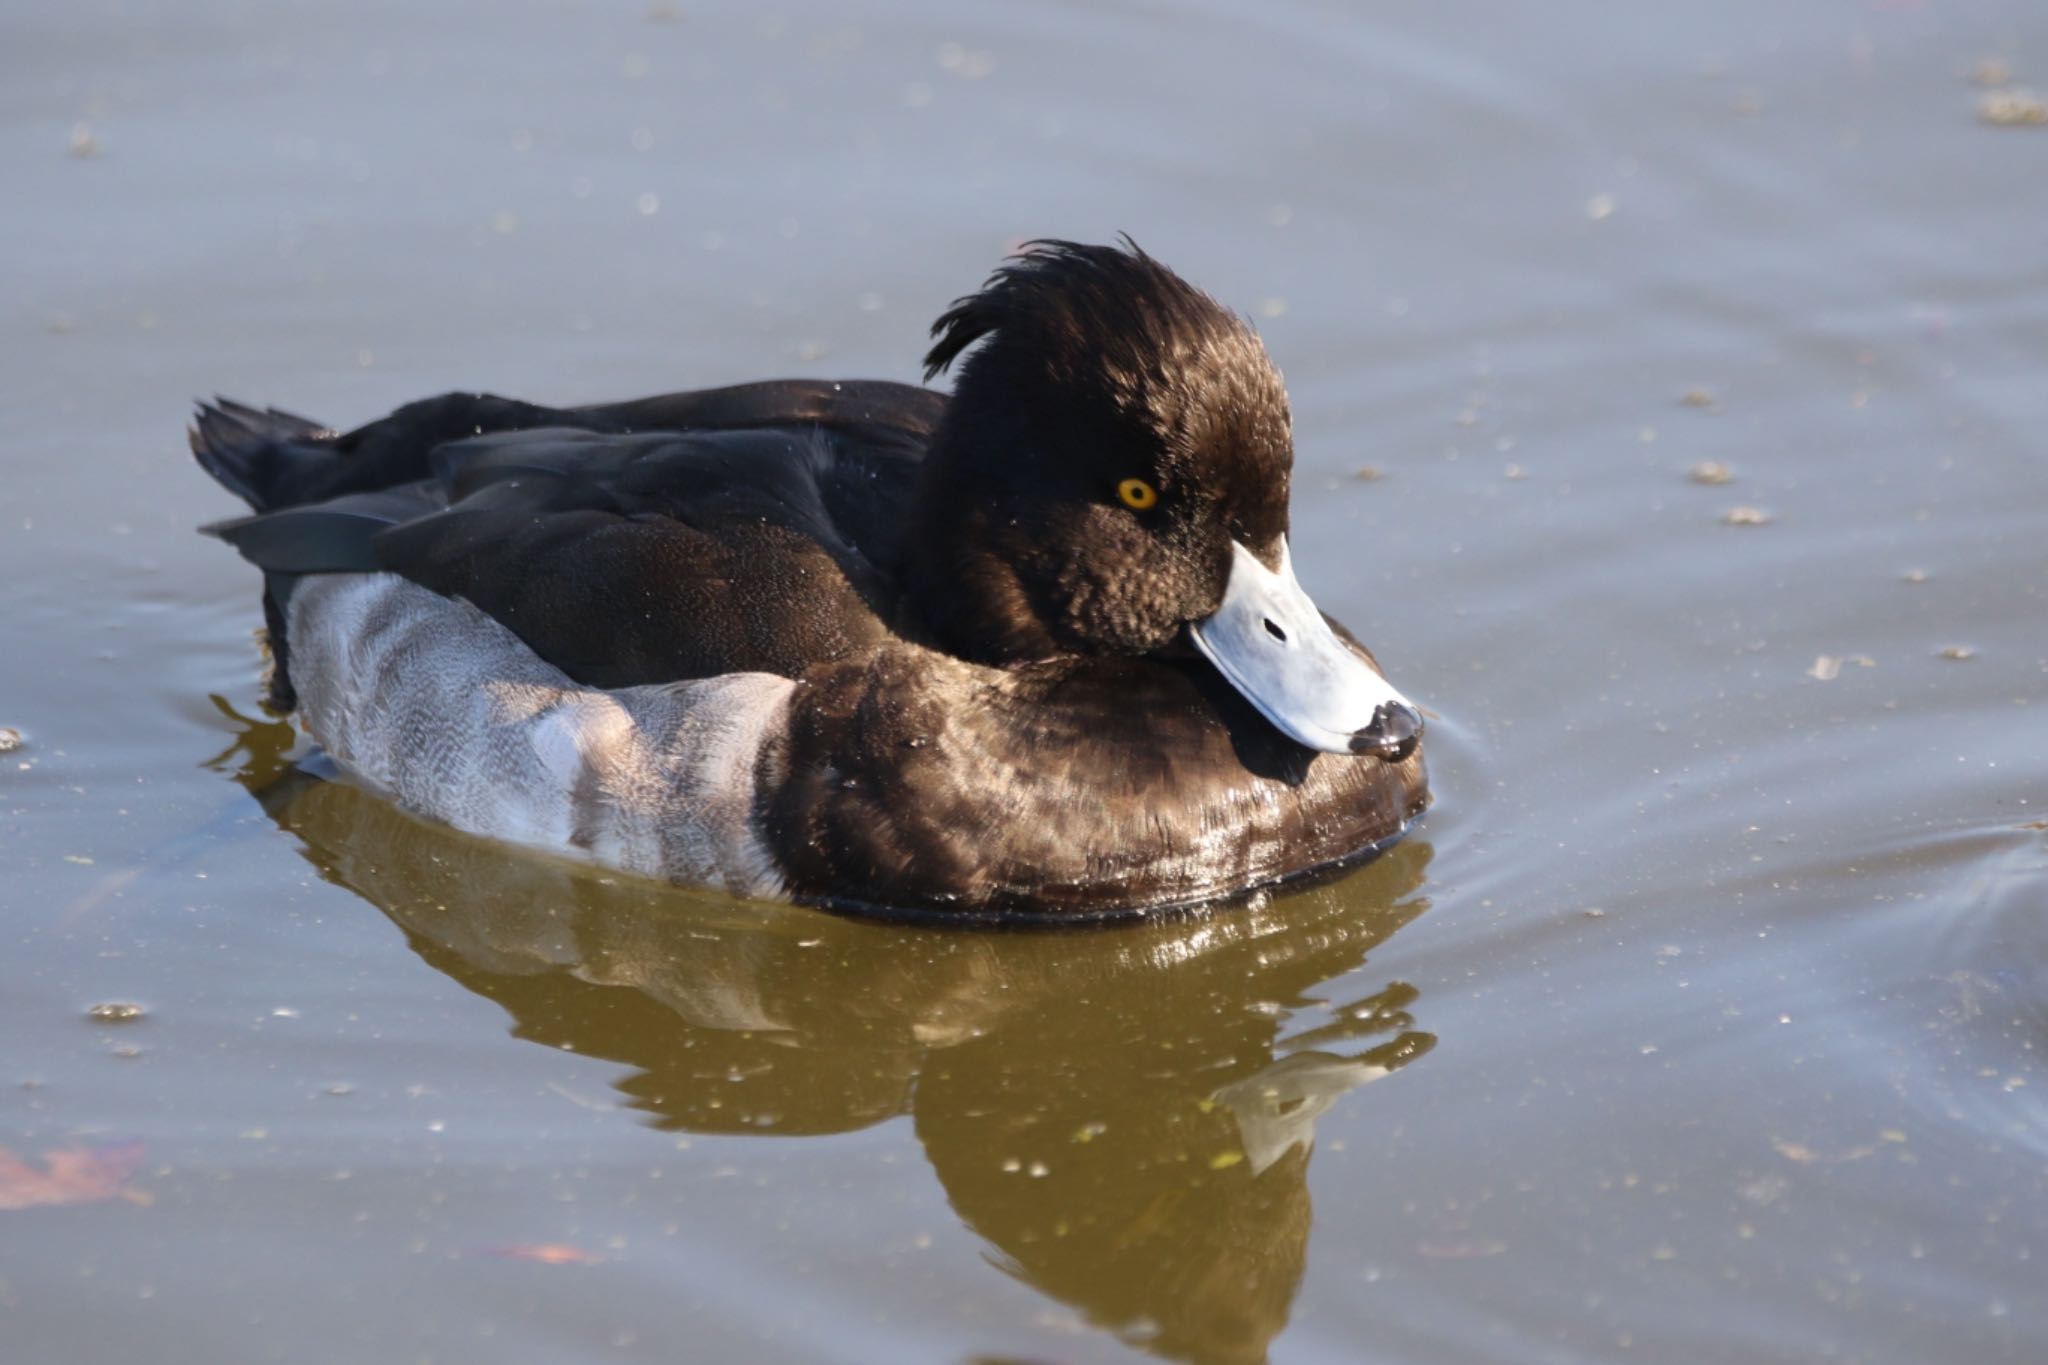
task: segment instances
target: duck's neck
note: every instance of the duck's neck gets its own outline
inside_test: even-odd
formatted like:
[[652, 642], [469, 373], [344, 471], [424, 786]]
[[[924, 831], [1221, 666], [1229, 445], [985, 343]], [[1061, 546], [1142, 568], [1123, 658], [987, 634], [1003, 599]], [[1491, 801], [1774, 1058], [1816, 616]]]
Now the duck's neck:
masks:
[[1007, 665], [1072, 654], [1048, 626], [1018, 567], [1033, 551], [1027, 530], [990, 504], [987, 475], [959, 456], [943, 424], [920, 470], [912, 498], [904, 566], [906, 599], [912, 615], [940, 648], [974, 662]]

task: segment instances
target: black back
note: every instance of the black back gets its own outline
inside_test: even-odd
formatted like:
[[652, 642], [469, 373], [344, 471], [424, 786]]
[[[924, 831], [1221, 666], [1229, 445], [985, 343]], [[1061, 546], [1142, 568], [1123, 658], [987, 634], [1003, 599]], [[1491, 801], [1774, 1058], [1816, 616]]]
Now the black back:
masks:
[[945, 402], [941, 395], [896, 384], [779, 381], [582, 409], [550, 409], [485, 395], [450, 395], [409, 405], [379, 422], [339, 435], [285, 415], [220, 403], [203, 410], [193, 444], [217, 476], [260, 508], [257, 515], [211, 527], [270, 574], [273, 644], [288, 656], [280, 607], [299, 575], [384, 570], [478, 605], [575, 680], [607, 688], [761, 670], [789, 676], [875, 645], [896, 617], [903, 511], [925, 440]]

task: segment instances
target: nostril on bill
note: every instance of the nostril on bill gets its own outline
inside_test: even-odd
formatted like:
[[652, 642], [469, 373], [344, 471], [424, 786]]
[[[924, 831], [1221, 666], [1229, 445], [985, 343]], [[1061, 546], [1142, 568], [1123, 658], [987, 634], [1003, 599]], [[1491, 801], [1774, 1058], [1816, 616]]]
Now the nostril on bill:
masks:
[[1262, 621], [1266, 631], [1279, 642], [1286, 643], [1288, 636], [1284, 629], [1277, 623], [1268, 617]]
[[1398, 762], [1404, 760], [1414, 752], [1423, 729], [1423, 721], [1419, 712], [1405, 703], [1383, 703], [1376, 708], [1369, 724], [1355, 733], [1351, 742], [1352, 752], [1360, 754], [1371, 754], [1389, 761]]

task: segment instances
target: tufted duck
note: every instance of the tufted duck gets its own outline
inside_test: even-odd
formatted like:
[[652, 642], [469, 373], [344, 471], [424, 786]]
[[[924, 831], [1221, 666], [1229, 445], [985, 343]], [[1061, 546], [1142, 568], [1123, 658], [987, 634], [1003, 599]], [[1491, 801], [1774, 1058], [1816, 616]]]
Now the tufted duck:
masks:
[[1427, 801], [1418, 715], [1351, 635], [1321, 615], [1295, 579], [1287, 542], [1291, 438], [1287, 395], [1258, 338], [1241, 320], [1127, 241], [1121, 247], [1035, 242], [937, 320], [925, 378], [958, 364], [953, 397], [898, 383], [783, 380], [562, 410], [472, 393], [429, 398], [348, 433], [222, 400], [201, 408], [190, 441], [201, 465], [256, 513], [207, 528], [264, 570], [271, 696], [348, 771], [412, 810], [466, 830], [684, 882], [873, 912], [1093, 916], [1196, 905], [1365, 855], [1395, 838]]

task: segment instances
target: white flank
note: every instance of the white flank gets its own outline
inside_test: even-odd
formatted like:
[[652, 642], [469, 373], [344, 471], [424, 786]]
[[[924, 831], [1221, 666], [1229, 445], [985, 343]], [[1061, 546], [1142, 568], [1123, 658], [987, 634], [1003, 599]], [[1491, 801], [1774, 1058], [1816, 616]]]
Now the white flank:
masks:
[[606, 691], [580, 685], [534, 654], [517, 636], [466, 602], [444, 598], [393, 574], [307, 577], [292, 593], [288, 630], [299, 723], [344, 768], [387, 792], [406, 808], [470, 832], [587, 858], [634, 872], [756, 896], [780, 896], [783, 878], [753, 824], [757, 762], [764, 742], [784, 727], [792, 681], [762, 672]]

